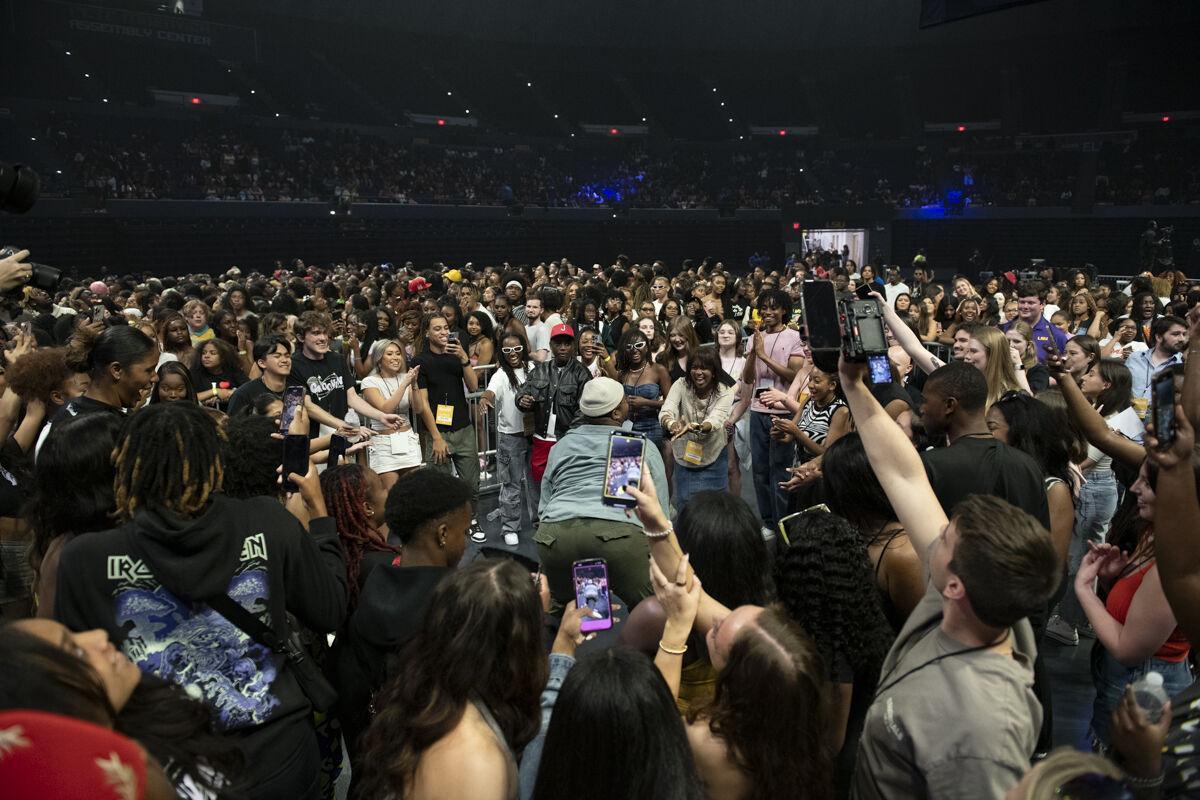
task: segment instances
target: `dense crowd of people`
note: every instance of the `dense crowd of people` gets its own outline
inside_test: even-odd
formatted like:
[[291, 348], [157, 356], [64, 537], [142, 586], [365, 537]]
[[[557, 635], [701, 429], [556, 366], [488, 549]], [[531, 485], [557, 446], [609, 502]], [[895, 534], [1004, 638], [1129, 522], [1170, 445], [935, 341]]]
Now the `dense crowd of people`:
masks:
[[[328, 132], [254, 129], [180, 129], [149, 125], [124, 133], [104, 133], [72, 117], [47, 118], [39, 131], [64, 165], [63, 174], [46, 176], [54, 191], [86, 191], [117, 199], [202, 199], [232, 201], [363, 201], [397, 203], [497, 205], [514, 202], [551, 207], [711, 208], [726, 205], [747, 208], [777, 208], [792, 204], [884, 205], [910, 209], [944, 202], [980, 206], [1071, 206], [1078, 183], [1078, 150], [999, 136], [973, 136], [935, 146], [927, 144], [897, 152], [825, 148], [772, 141], [741, 147], [676, 145], [668, 149], [631, 142], [529, 146], [398, 144], [373, 135], [349, 130]], [[1200, 170], [1187, 147], [1143, 144], [1105, 148], [1097, 179], [1096, 202], [1126, 204], [1185, 204], [1200, 201]]]
[[[5, 318], [0, 423], [0, 784], [28, 796], [239, 798], [855, 798], [1188, 798], [1200, 793], [1192, 638], [1200, 637], [1200, 472], [1193, 421], [1200, 421], [1200, 291], [1177, 273], [1135, 275], [1126, 285], [1098, 284], [1084, 270], [937, 276], [922, 254], [903, 267], [817, 251], [784, 266], [735, 272], [719, 262], [501, 265], [286, 264], [182, 277], [110, 275], [47, 289], [32, 285], [25, 251], [0, 261]], [[834, 350], [810, 348], [803, 286], [829, 280], [836, 298], [877, 302], [887, 329], [887, 380]], [[1075, 714], [1091, 719], [1086, 739], [1063, 746], [1050, 710], [1066, 701], [1045, 652], [1090, 642], [1093, 690]], [[495, 526], [479, 514], [484, 476], [499, 484]]]

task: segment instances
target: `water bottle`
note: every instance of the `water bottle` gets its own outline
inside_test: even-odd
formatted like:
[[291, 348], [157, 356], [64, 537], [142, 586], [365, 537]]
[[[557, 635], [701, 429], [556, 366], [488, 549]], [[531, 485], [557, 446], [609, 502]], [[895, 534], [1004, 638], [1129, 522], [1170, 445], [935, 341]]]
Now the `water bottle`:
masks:
[[1163, 678], [1161, 674], [1155, 671], [1150, 671], [1132, 685], [1135, 702], [1145, 713], [1150, 723], [1157, 724], [1161, 718], [1163, 705], [1169, 698], [1163, 687]]

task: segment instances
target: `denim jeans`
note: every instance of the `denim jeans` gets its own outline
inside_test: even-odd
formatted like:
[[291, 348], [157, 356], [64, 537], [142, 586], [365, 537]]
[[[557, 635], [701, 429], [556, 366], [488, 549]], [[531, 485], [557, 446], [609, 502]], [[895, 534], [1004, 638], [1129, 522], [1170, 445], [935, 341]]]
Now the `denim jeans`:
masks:
[[764, 525], [774, 531], [777, 521], [787, 514], [787, 497], [777, 486], [788, 479], [787, 468], [792, 466], [795, 455], [795, 444], [776, 441], [770, 437], [771, 423], [775, 415], [758, 412], [750, 412], [750, 432], [752, 468], [758, 509]]
[[497, 433], [497, 454], [498, 478], [500, 485], [498, 502], [501, 516], [501, 529], [504, 534], [521, 532], [522, 503], [524, 499], [530, 521], [536, 521], [537, 507], [529, 453], [530, 447], [529, 437], [520, 434]]
[[1187, 660], [1180, 662], [1170, 662], [1151, 657], [1134, 667], [1125, 667], [1107, 652], [1103, 652], [1098, 658], [1093, 659], [1093, 675], [1096, 691], [1090, 732], [1094, 749], [1104, 751], [1108, 749], [1112, 714], [1118, 706], [1128, 685], [1134, 683], [1150, 671], [1158, 672], [1163, 678], [1163, 689], [1169, 697], [1174, 697], [1189, 687], [1194, 680]]
[[713, 490], [728, 491], [728, 457], [727, 448], [723, 448], [715, 461], [703, 467], [693, 467], [677, 461], [673, 473], [674, 484], [671, 496], [671, 501], [677, 514], [682, 510], [692, 495], [697, 492]]
[[1067, 590], [1059, 605], [1058, 612], [1067, 622], [1078, 627], [1087, 621], [1073, 589], [1073, 579], [1088, 548], [1087, 543], [1103, 541], [1117, 506], [1117, 485], [1112, 470], [1092, 470], [1086, 477], [1086, 481], [1081, 487], [1076, 510], [1074, 529], [1069, 549], [1068, 564]]
[[449, 449], [449, 457], [440, 464], [434, 462], [432, 452], [432, 438], [426, 435], [422, 436], [424, 462], [427, 467], [449, 474], [456, 474], [470, 487], [473, 505], [477, 500], [480, 471], [478, 456], [478, 446], [475, 426], [468, 426], [452, 432], [442, 431], [441, 435]]

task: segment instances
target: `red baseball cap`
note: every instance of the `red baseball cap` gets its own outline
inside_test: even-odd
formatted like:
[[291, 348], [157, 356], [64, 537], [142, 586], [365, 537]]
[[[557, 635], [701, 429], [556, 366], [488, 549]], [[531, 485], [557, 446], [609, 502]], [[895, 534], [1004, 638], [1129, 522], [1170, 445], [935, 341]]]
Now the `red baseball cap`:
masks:
[[428, 289], [431, 288], [431, 284], [422, 277], [418, 277], [409, 281], [408, 286], [408, 291], [413, 294], [415, 294]]
[[561, 336], [565, 336], [575, 339], [575, 334], [571, 326], [564, 323], [560, 323], [552, 328], [550, 332], [550, 338], [552, 339]]

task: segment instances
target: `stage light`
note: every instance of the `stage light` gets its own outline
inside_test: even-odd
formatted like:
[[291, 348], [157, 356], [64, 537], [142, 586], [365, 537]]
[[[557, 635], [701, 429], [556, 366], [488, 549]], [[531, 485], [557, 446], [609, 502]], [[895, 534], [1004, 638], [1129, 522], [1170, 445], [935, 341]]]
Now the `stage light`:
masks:
[[619, 135], [620, 131], [618, 129], [614, 127], [609, 130], [610, 135]]
[[966, 126], [962, 125], [958, 125], [956, 130], [961, 133], [966, 131]]
[[781, 129], [777, 132], [779, 136], [786, 136], [787, 132], [785, 129]]
[[1161, 118], [1161, 122], [1166, 123], [1170, 122], [1170, 118], [1171, 119], [1169, 115], [1163, 115]]
[[201, 104], [201, 98], [194, 96], [190, 99], [190, 103], [193, 105], [197, 105]]
[[441, 119], [440, 117], [437, 121], [437, 125], [440, 126], [445, 126], [446, 122], [445, 119]]
[[800, 230], [801, 226], [801, 222], [793, 222], [792, 225], [792, 229], [795, 230]]

